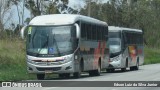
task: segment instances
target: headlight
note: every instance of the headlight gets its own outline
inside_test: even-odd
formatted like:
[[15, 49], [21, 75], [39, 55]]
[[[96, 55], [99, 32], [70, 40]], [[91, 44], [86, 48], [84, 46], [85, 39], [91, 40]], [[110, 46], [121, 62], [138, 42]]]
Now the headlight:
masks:
[[73, 59], [73, 55], [66, 55], [68, 56], [64, 56], [64, 61], [62, 62], [66, 63], [72, 60]]
[[114, 57], [109, 61], [113, 62], [111, 61], [117, 61], [121, 60], [121, 55], [117, 55], [119, 56]]
[[29, 59], [27, 59], [27, 63], [28, 62], [32, 64], [35, 64], [35, 62]]

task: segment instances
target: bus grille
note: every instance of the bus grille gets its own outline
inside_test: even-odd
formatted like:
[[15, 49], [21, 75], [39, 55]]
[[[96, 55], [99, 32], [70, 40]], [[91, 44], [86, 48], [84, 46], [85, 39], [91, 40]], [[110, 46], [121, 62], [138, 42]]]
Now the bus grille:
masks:
[[61, 67], [57, 67], [49, 68], [38, 68], [37, 66], [37, 70], [40, 71], [50, 70], [51, 71], [57, 71], [61, 69]]

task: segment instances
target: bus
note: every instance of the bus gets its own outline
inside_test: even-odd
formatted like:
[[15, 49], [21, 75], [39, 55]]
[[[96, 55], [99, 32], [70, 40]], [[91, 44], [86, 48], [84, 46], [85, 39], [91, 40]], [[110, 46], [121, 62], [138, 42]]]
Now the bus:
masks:
[[109, 55], [108, 34], [108, 24], [105, 22], [89, 17], [81, 15], [65, 14], [55, 14], [51, 15], [46, 15], [38, 16], [32, 19], [27, 27], [22, 28], [21, 33], [23, 39], [26, 33], [26, 53], [27, 69], [29, 73], [32, 73], [37, 75], [37, 79], [43, 79], [45, 78], [45, 74], [50, 73], [58, 74], [61, 78], [68, 77], [72, 74], [75, 78], [79, 78], [81, 76], [81, 72], [88, 72], [90, 76], [96, 75], [100, 75], [102, 69], [106, 69], [108, 67], [109, 63]]
[[114, 69], [121, 69], [121, 71], [126, 71], [126, 68], [130, 68], [130, 70], [137, 70], [139, 69], [139, 65], [142, 65], [144, 61], [144, 53], [143, 38], [143, 34], [142, 30], [136, 29], [126, 28], [113, 26], [109, 26], [109, 43], [110, 61], [108, 69], [107, 67], [107, 72], [112, 72], [116, 70]]

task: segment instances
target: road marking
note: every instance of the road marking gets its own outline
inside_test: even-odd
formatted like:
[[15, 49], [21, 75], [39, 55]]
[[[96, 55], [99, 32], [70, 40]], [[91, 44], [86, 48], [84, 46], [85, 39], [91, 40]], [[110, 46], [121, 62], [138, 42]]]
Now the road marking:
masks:
[[112, 89], [110, 90], [118, 90], [114, 88]]
[[59, 87], [52, 87], [43, 89], [44, 90], [51, 90], [57, 88], [61, 88]]

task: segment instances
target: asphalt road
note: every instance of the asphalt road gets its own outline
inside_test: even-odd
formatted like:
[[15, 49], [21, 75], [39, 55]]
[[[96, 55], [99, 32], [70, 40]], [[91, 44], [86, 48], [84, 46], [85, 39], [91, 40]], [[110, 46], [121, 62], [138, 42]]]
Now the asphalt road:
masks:
[[[88, 74], [84, 74], [83, 73], [82, 78], [78, 79], [75, 79], [71, 77], [67, 79], [53, 78], [48, 79], [50, 80], [42, 80], [45, 81], [160, 81], [160, 64], [154, 64], [150, 65], [144, 65], [139, 67], [141, 68], [137, 71], [129, 71], [129, 69], [125, 72], [121, 72], [120, 70], [116, 70], [114, 73], [110, 73], [102, 72], [101, 76], [89, 77], [89, 75]], [[73, 90], [71, 89], [78, 90], [98, 90], [96, 89], [105, 90], [136, 90], [134, 89], [139, 90], [160, 90], [160, 87], [47, 87], [45, 88], [24, 88], [22, 89], [24, 90]], [[17, 90], [22, 88], [0, 88], [0, 90]], [[26, 80], [29, 81], [34, 81], [32, 80]], [[33, 80], [36, 81], [38, 80]]]

